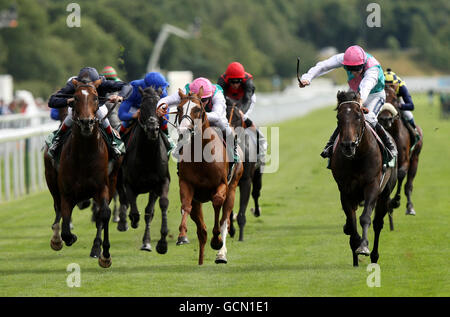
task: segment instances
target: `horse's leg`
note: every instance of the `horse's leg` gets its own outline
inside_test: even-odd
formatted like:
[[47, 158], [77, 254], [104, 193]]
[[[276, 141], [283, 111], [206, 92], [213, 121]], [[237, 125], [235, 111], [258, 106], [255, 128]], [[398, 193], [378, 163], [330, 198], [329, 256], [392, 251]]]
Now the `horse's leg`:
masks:
[[126, 191], [127, 200], [130, 205], [130, 209], [129, 218], [131, 222], [131, 227], [135, 229], [138, 228], [140, 216], [137, 206], [136, 200], [137, 196], [133, 191], [130, 186], [126, 186]]
[[236, 188], [234, 187], [229, 188], [227, 196], [222, 208], [222, 217], [220, 221], [220, 228], [223, 245], [217, 254], [216, 258], [215, 263], [219, 264], [220, 263], [227, 263], [227, 257], [226, 238], [228, 231], [228, 223], [229, 225], [231, 211], [233, 207], [235, 199], [235, 192]]
[[105, 185], [105, 188], [100, 196], [96, 200], [99, 206], [99, 213], [98, 217], [101, 222], [101, 225], [103, 229], [103, 234], [102, 253], [98, 259], [100, 267], [106, 268], [110, 267], [112, 262], [111, 260], [111, 256], [109, 251], [110, 247], [109, 234], [109, 223], [111, 215], [111, 211], [108, 204], [109, 201], [108, 196], [108, 189]]
[[361, 238], [357, 231], [357, 224], [356, 213], [357, 205], [353, 206], [349, 203], [347, 198], [341, 193], [341, 204], [346, 215], [346, 222], [344, 226], [343, 225], [343, 230], [345, 234], [350, 236], [349, 240], [349, 244], [352, 251], [353, 262], [353, 266], [356, 267], [358, 266], [358, 256], [356, 250], [361, 242]]
[[219, 236], [221, 232], [219, 222], [220, 211], [225, 201], [227, 192], [227, 185], [223, 183], [220, 184], [212, 198], [212, 202], [215, 214], [214, 221], [213, 236], [211, 240], [211, 246], [214, 250], [218, 250], [222, 248], [223, 244], [221, 237]]
[[59, 199], [58, 199], [54, 201], [55, 217], [55, 219], [53, 225], [52, 224], [53, 235], [51, 239], [50, 245], [53, 250], [57, 251], [61, 250], [63, 246], [62, 242], [61, 233], [60, 234], [61, 229], [60, 222], [61, 218], [60, 203]]
[[408, 170], [407, 180], [405, 184], [404, 191], [407, 198], [406, 213], [406, 215], [416, 215], [411, 198], [413, 187], [413, 181], [416, 175], [418, 166], [419, 155], [417, 147], [414, 151], [412, 156], [410, 160], [410, 166]]
[[117, 198], [118, 194], [116, 193], [113, 197], [114, 204], [113, 213], [113, 222], [118, 223], [120, 219], [119, 216], [119, 208], [117, 206]]
[[384, 217], [391, 207], [389, 201], [389, 191], [386, 198], [386, 188], [385, 190], [378, 200], [375, 209], [375, 214], [373, 222], [374, 236], [374, 243], [373, 248], [371, 254], [370, 252], [371, 263], [377, 263], [379, 256], [378, 250], [380, 233], [383, 227], [384, 221]]
[[202, 204], [196, 201], [192, 201], [192, 209], [190, 214], [191, 218], [195, 223], [197, 227], [197, 235], [199, 242], [199, 257], [198, 264], [202, 266], [204, 259], [204, 250], [207, 240], [207, 231], [206, 226], [204, 222], [202, 208]]
[[234, 237], [236, 230], [234, 226], [234, 214], [233, 209], [230, 214], [230, 226], [229, 233], [231, 237]]
[[75, 243], [77, 239], [76, 235], [72, 234], [70, 228], [71, 216], [74, 206], [75, 205], [70, 203], [63, 197], [61, 200], [61, 206], [62, 226], [61, 237], [64, 242], [65, 242], [66, 246], [70, 246], [74, 243]]
[[254, 211], [253, 213], [255, 217], [259, 217], [261, 213], [261, 209], [259, 205], [259, 198], [262, 186], [262, 174], [259, 166], [255, 171], [253, 176], [252, 183], [252, 195], [255, 205]]
[[157, 244], [156, 249], [159, 254], [163, 254], [167, 253], [167, 251], [168, 247], [166, 238], [168, 234], [167, 214], [169, 202], [168, 198], [169, 186], [169, 182], [170, 184], [169, 178], [166, 178], [166, 180], [164, 184], [162, 189], [162, 193], [159, 199], [159, 204], [161, 211], [162, 218], [161, 223], [161, 237]]
[[370, 252], [368, 246], [368, 230], [371, 224], [371, 216], [377, 199], [378, 185], [375, 181], [374, 183], [369, 184], [364, 191], [364, 197], [365, 203], [363, 212], [359, 218], [362, 229], [362, 236], [360, 245], [357, 249], [355, 253], [364, 255], [369, 257]]
[[391, 204], [392, 208], [397, 208], [400, 206], [401, 194], [400, 195], [401, 192], [403, 181], [406, 174], [406, 172], [403, 168], [399, 168], [398, 171], [398, 179], [396, 192], [394, 197], [392, 201], [391, 199]]
[[119, 231], [123, 232], [128, 230], [127, 217], [128, 202], [126, 193], [125, 188], [122, 183], [118, 182], [117, 186], [117, 190], [119, 198], [120, 205], [119, 210], [119, 216], [118, 214], [119, 219], [117, 227], [118, 231]]
[[141, 250], [148, 251], [152, 251], [152, 248], [150, 242], [151, 241], [150, 236], [150, 224], [153, 218], [154, 214], [154, 207], [157, 197], [155, 193], [151, 191], [149, 194], [148, 203], [145, 209], [145, 217], [144, 217], [146, 225], [145, 226], [145, 230], [143, 238], [143, 244], [141, 248]]
[[192, 186], [180, 179], [179, 182], [180, 193], [181, 209], [182, 219], [179, 228], [179, 234], [176, 245], [180, 245], [189, 243], [189, 240], [187, 238], [187, 218], [191, 212], [192, 208], [194, 190], [193, 190]]
[[94, 221], [96, 225], [96, 235], [94, 239], [90, 254], [90, 257], [97, 258], [99, 258], [101, 253], [101, 249], [102, 241], [101, 235], [103, 227], [101, 218], [100, 217], [100, 208], [101, 206], [94, 200], [93, 199], [92, 206], [93, 206], [92, 211], [92, 221]]
[[247, 208], [250, 196], [251, 186], [251, 178], [246, 176], [245, 174], [246, 177], [241, 178], [240, 182], [241, 182], [239, 187], [240, 191], [240, 205], [239, 212], [237, 217], [237, 221], [239, 226], [239, 241], [243, 241], [244, 235], [244, 229], [246, 222], [246, 217], [245, 213]]

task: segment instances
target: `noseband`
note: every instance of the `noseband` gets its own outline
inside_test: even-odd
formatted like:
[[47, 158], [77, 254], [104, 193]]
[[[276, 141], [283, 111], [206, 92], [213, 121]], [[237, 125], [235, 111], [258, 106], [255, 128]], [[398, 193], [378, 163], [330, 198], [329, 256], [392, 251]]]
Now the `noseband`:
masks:
[[[363, 134], [364, 136], [365, 128], [365, 120], [364, 120], [361, 130], [355, 142], [356, 149], [358, 147], [362, 140]], [[361, 105], [359, 102], [351, 100], [352, 101], [345, 101], [341, 103], [338, 105], [338, 109], [342, 104], [353, 103], [357, 104], [359, 109], [363, 116], [364, 119], [364, 114], [362, 111], [361, 106]]]

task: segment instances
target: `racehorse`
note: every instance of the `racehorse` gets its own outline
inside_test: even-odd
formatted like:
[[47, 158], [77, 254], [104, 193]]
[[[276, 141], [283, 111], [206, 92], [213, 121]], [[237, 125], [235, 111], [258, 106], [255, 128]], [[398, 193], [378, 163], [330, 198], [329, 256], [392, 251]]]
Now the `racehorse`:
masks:
[[[96, 217], [97, 234], [90, 254], [98, 254], [98, 261], [100, 266], [106, 268], [111, 266], [109, 231], [109, 222], [111, 211], [108, 205], [115, 193], [117, 176], [122, 161], [122, 157], [109, 163], [109, 155], [107, 146], [100, 130], [100, 123], [95, 114], [98, 109], [99, 100], [96, 88], [102, 83], [98, 80], [93, 84], [83, 84], [74, 79], [72, 81], [75, 87], [73, 110], [73, 119], [74, 123], [71, 134], [63, 145], [58, 168], [55, 168], [46, 148], [44, 152], [45, 172], [46, 181], [53, 198], [56, 217], [52, 227], [54, 232], [51, 241], [51, 248], [57, 251], [62, 248], [62, 239], [68, 247], [77, 241], [77, 236], [71, 233], [70, 222], [73, 209], [78, 202], [93, 198], [99, 207]], [[62, 216], [62, 231], [59, 225]], [[104, 235], [102, 241], [101, 236], [102, 230]]]
[[398, 150], [398, 181], [396, 193], [392, 202], [394, 208], [399, 208], [401, 196], [400, 194], [403, 181], [407, 174], [407, 180], [405, 184], [404, 191], [407, 198], [406, 215], [416, 215], [411, 198], [413, 186], [413, 181], [417, 172], [419, 156], [423, 145], [423, 133], [421, 128], [416, 125], [420, 138], [414, 146], [412, 150], [411, 148], [415, 139], [414, 132], [410, 133], [401, 118], [399, 107], [399, 101], [397, 95], [392, 87], [386, 86], [386, 103], [382, 108], [378, 115], [378, 120], [383, 127], [392, 135], [396, 143]]
[[[244, 151], [243, 169], [243, 173], [238, 185], [240, 190], [240, 202], [239, 211], [237, 216], [237, 220], [239, 227], [239, 241], [243, 241], [244, 237], [244, 229], [246, 222], [246, 217], [245, 213], [247, 208], [250, 196], [250, 191], [253, 198], [255, 206], [254, 211], [254, 216], [259, 217], [260, 215], [259, 198], [262, 186], [262, 175], [260, 167], [257, 161], [257, 142], [253, 142], [251, 133], [249, 129], [245, 129], [245, 124], [241, 115], [238, 107], [235, 103], [227, 105], [227, 116], [230, 125], [234, 128], [240, 148]], [[230, 236], [233, 237], [235, 233], [235, 229], [233, 223], [233, 210], [230, 216]]]
[[[366, 123], [360, 101], [360, 94], [350, 91], [348, 92], [338, 92], [337, 97], [338, 101], [337, 112], [339, 135], [331, 160], [331, 168], [333, 176], [339, 188], [341, 204], [346, 216], [346, 222], [343, 229], [345, 234], [350, 236], [350, 245], [353, 257], [353, 266], [358, 266], [358, 254], [370, 256], [372, 263], [377, 263], [379, 257], [378, 250], [379, 238], [383, 225], [383, 219], [390, 208], [390, 194], [394, 187], [397, 179], [397, 167], [389, 167], [383, 172], [382, 159], [382, 153], [370, 124]], [[375, 237], [372, 253], [368, 247], [368, 229], [371, 223], [371, 214], [376, 204], [373, 225]], [[359, 219], [362, 227], [362, 238], [358, 233], [356, 219], [356, 211], [361, 201], [364, 201], [364, 209]]]
[[168, 197], [170, 178], [168, 163], [167, 148], [162, 140], [159, 123], [159, 119], [156, 114], [156, 105], [159, 100], [159, 92], [150, 87], [143, 90], [139, 86], [142, 97], [142, 101], [139, 115], [136, 124], [130, 133], [130, 137], [127, 143], [126, 153], [119, 176], [118, 191], [121, 205], [120, 210], [118, 227], [119, 231], [123, 231], [127, 230], [126, 218], [126, 212], [130, 204], [131, 210], [129, 216], [133, 228], [137, 228], [139, 220], [139, 213], [136, 202], [137, 196], [140, 194], [149, 193], [148, 203], [145, 209], [145, 219], [146, 225], [141, 250], [151, 251], [152, 249], [150, 242], [150, 224], [153, 218], [155, 201], [159, 198], [159, 205], [162, 213], [161, 234], [161, 238], [158, 242], [156, 249], [158, 253], [163, 254], [167, 253], [167, 244], [166, 237], [168, 233], [167, 220], [167, 211], [169, 202]]
[[[233, 208], [236, 188], [243, 171], [243, 166], [241, 162], [237, 163], [229, 183], [227, 177], [229, 166], [226, 150], [222, 140], [216, 130], [210, 127], [205, 108], [201, 100], [203, 88], [202, 86], [198, 94], [191, 92], [185, 94], [179, 89], [180, 102], [177, 108], [179, 142], [183, 139], [187, 141], [179, 151], [179, 182], [182, 218], [179, 230], [177, 245], [187, 243], [187, 216], [189, 215], [196, 224], [199, 243], [199, 257], [198, 264], [202, 266], [204, 258], [204, 249], [207, 239], [206, 226], [203, 219], [202, 203], [211, 201], [214, 209], [215, 215], [213, 234], [211, 241], [211, 247], [219, 251], [216, 257], [215, 263], [227, 263], [227, 257], [226, 238], [228, 231], [231, 212]], [[222, 216], [219, 224], [219, 217], [222, 208]]]

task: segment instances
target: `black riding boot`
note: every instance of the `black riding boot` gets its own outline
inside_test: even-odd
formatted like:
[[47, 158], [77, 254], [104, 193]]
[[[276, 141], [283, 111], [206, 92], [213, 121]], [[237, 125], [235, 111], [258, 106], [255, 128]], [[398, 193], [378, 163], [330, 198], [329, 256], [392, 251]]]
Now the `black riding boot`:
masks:
[[382, 125], [377, 122], [375, 129], [377, 133], [381, 139], [383, 143], [388, 150], [388, 162], [390, 162], [393, 158], [397, 157], [397, 149], [395, 144], [388, 135]]
[[324, 158], [330, 158], [331, 156], [333, 147], [335, 140], [339, 133], [338, 128], [336, 128], [330, 138], [324, 149], [320, 155]]

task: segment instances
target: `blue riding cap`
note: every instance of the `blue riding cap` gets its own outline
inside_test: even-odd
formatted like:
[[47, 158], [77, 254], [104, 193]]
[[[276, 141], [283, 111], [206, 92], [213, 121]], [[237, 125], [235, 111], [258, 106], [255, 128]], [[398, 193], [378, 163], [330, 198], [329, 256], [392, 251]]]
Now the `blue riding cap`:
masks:
[[152, 86], [155, 89], [159, 89], [157, 88], [161, 87], [163, 91], [163, 96], [167, 95], [167, 88], [169, 85], [165, 78], [161, 73], [157, 72], [150, 72], [145, 75], [144, 79], [144, 83], [146, 87]]

